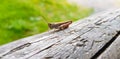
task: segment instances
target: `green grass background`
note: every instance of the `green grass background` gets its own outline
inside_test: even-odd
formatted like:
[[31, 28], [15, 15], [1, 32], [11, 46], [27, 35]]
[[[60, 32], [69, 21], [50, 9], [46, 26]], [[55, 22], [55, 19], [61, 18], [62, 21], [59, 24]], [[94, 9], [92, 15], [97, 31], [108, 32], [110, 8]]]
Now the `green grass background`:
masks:
[[75, 5], [68, 4], [65, 0], [0, 0], [0, 45], [16, 40], [21, 38], [36, 34], [41, 33], [48, 30], [48, 28], [47, 24], [44, 20], [46, 19], [49, 22], [55, 22], [62, 21], [71, 20], [75, 21], [79, 19], [87, 16], [91, 14], [92, 10], [92, 9], [87, 8], [83, 7], [79, 7], [79, 8]]

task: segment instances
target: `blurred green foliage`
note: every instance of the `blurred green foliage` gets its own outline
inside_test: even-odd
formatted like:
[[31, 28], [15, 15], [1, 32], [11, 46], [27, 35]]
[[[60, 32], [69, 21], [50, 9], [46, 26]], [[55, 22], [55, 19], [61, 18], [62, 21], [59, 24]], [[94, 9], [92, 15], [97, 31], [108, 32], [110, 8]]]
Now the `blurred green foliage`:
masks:
[[13, 41], [17, 39], [21, 38], [35, 34], [37, 34], [45, 31], [48, 30], [47, 24], [44, 20], [46, 19], [49, 22], [53, 22], [62, 21], [71, 20], [75, 21], [76, 20], [84, 17], [89, 15], [92, 11], [92, 9], [82, 7], [78, 8], [77, 6], [69, 4], [64, 0], [1, 0], [0, 3], [0, 45], [3, 44]]

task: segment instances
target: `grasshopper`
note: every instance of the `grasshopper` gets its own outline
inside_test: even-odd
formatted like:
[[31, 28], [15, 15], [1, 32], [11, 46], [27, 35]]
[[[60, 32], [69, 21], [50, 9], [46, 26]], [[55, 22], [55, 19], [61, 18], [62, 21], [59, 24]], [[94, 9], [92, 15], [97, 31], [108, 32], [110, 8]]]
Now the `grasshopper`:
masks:
[[49, 28], [51, 29], [55, 29], [62, 30], [67, 29], [72, 22], [72, 21], [61, 22], [57, 23], [48, 23], [47, 19], [48, 17], [47, 18], [43, 16], [42, 16], [44, 20], [48, 25]]
[[66, 22], [54, 23], [48, 23], [48, 25], [50, 29], [54, 29], [63, 30], [69, 27], [69, 25], [73, 22], [71, 21], [66, 21]]

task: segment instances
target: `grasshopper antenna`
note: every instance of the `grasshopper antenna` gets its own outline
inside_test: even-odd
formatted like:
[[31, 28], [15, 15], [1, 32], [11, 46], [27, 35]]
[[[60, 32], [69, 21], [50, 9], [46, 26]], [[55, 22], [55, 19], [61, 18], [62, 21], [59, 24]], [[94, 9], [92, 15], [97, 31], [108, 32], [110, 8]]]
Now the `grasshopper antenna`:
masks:
[[48, 24], [47, 18], [43, 15], [41, 15], [44, 21]]
[[[51, 24], [47, 21], [48, 17], [46, 15], [46, 18], [44, 14], [41, 14], [42, 17], [45, 22], [45, 24], [46, 22], [48, 26], [50, 25], [48, 24]], [[47, 30], [50, 30], [50, 27], [47, 28], [49, 29]]]
[[43, 20], [48, 24], [49, 24], [47, 20], [49, 19], [49, 18], [46, 13], [44, 13], [43, 14], [42, 9], [40, 9], [40, 16], [42, 16]]

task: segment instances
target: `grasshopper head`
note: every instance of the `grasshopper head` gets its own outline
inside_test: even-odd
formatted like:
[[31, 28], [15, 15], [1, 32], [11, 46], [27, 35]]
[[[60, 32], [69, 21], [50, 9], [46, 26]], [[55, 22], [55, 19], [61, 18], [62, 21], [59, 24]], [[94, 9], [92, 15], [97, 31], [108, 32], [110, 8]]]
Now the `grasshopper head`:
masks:
[[49, 28], [52, 29], [53, 29], [53, 27], [51, 23], [48, 23]]

